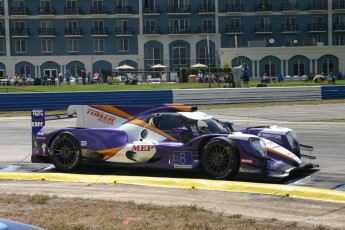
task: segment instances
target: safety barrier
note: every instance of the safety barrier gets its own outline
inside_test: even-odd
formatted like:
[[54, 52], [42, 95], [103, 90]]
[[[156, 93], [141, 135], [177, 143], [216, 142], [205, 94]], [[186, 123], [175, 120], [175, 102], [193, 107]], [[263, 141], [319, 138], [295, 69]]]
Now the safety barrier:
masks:
[[312, 86], [307, 87], [274, 87], [252, 88], [228, 88], [206, 89], [163, 90], [143, 90], [113, 91], [71, 92], [64, 92], [60, 93], [52, 92], [9, 93], [0, 93], [0, 111], [27, 111], [36, 108], [42, 108], [48, 110], [65, 109], [72, 104], [101, 104], [124, 105], [151, 105], [167, 103], [181, 103], [190, 105], [213, 104], [233, 104], [253, 102], [273, 102], [288, 101], [319, 100], [345, 99], [345, 86]]

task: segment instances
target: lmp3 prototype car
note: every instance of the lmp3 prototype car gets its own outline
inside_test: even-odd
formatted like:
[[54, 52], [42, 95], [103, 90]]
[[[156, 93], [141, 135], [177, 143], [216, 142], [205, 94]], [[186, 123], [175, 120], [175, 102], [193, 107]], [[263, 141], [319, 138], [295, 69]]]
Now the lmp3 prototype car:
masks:
[[312, 147], [300, 144], [294, 131], [288, 128], [275, 126], [244, 128], [235, 131], [231, 122], [222, 122], [203, 112], [198, 111], [196, 107], [177, 104], [167, 104], [158, 106], [71, 105], [68, 109], [68, 116], [76, 118], [76, 127], [63, 128], [52, 132], [44, 132], [45, 120], [45, 110], [32, 110], [32, 162], [51, 163], [60, 171], [67, 172], [75, 170], [81, 163], [90, 162], [111, 162], [116, 164], [142, 167], [155, 168], [202, 170], [207, 176], [213, 179], [230, 179], [237, 175], [252, 175], [280, 179], [286, 177], [293, 171], [304, 168], [313, 168], [314, 164], [302, 162], [301, 156], [313, 157], [309, 155], [303, 155], [299, 152], [303, 149], [311, 151]]

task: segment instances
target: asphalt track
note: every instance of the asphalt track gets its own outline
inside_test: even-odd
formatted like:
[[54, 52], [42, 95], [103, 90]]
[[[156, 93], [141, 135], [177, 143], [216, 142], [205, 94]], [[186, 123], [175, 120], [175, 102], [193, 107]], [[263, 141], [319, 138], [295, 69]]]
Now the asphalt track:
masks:
[[[331, 104], [327, 105], [300, 105], [253, 108], [209, 110], [207, 112], [222, 120], [230, 120], [235, 122], [235, 127], [275, 124], [292, 128], [296, 131], [302, 143], [314, 146], [313, 154], [318, 158], [313, 162], [320, 165], [320, 170], [301, 177], [293, 178], [280, 184], [274, 183], [263, 183], [249, 180], [219, 181], [185, 177], [177, 178], [172, 174], [159, 177], [153, 177], [149, 175], [125, 175], [116, 175], [90, 174], [86, 173], [80, 174], [67, 174], [57, 173], [46, 165], [31, 164], [29, 157], [31, 148], [30, 133], [30, 121], [29, 117], [11, 118], [0, 118], [1, 129], [0, 134], [0, 192], [11, 193], [9, 192], [30, 193], [30, 190], [23, 191], [22, 184], [28, 188], [38, 186], [33, 192], [50, 190], [44, 188], [47, 183], [51, 186], [55, 182], [63, 184], [83, 183], [81, 184], [104, 186], [104, 184], [113, 185], [124, 185], [143, 186], [148, 189], [157, 188], [166, 188], [191, 191], [197, 190], [227, 192], [252, 194], [273, 195], [278, 197], [301, 198], [322, 202], [334, 202], [340, 205], [345, 203], [345, 193], [342, 188], [345, 183], [345, 157], [344, 153], [345, 127], [345, 122], [323, 122], [332, 119], [345, 119], [345, 104]], [[345, 228], [345, 208], [343, 204], [332, 211], [339, 214], [335, 219], [333, 227]], [[49, 122], [51, 129], [72, 125], [73, 121], [69, 119]], [[94, 194], [89, 196], [98, 196]], [[324, 224], [328, 221], [320, 223]]]

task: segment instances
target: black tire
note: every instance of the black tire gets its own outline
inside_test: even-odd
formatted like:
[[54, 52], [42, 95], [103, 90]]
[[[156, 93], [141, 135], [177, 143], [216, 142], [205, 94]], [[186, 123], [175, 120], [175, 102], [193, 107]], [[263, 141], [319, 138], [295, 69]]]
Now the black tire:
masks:
[[211, 139], [204, 147], [201, 153], [201, 165], [203, 170], [210, 178], [215, 179], [230, 179], [234, 177], [237, 173], [239, 168], [239, 154], [236, 147], [235, 148], [235, 143], [228, 139], [220, 137], [216, 137]]
[[75, 137], [68, 133], [64, 132], [58, 134], [54, 139], [51, 146], [50, 157], [52, 162], [56, 168], [62, 171], [67, 172], [75, 170], [80, 164], [82, 156], [81, 155], [81, 148], [79, 143]]

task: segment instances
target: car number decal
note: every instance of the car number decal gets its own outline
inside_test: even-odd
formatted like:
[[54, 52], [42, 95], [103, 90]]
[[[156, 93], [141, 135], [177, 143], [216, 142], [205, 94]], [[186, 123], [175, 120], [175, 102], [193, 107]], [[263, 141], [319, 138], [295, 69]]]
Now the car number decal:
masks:
[[183, 152], [177, 151], [173, 153], [174, 157], [174, 168], [192, 168], [192, 163], [193, 161], [192, 156], [192, 152]]

